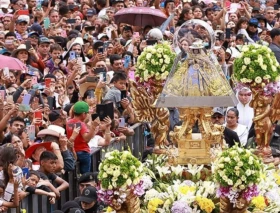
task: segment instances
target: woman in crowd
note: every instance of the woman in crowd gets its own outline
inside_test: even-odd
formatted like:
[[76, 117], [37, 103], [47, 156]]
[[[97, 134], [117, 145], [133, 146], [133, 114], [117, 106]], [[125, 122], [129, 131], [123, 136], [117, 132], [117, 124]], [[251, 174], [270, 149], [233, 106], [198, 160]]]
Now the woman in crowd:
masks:
[[248, 138], [248, 134], [249, 134], [248, 130], [246, 126], [238, 123], [239, 116], [239, 112], [238, 109], [234, 108], [232, 108], [228, 110], [226, 116], [226, 127], [236, 132], [240, 140], [240, 142], [242, 146], [246, 146]]

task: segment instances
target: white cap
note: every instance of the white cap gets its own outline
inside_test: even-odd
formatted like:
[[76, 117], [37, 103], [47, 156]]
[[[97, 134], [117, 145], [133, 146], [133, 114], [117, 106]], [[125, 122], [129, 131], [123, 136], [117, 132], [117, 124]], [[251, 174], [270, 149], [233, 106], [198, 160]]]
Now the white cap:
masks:
[[0, 8], [4, 8], [8, 9], [8, 8], [10, 4], [10, 0], [0, 0]]
[[147, 35], [148, 37], [148, 39], [154, 39], [161, 40], [163, 39], [163, 35], [161, 31], [162, 30], [156, 29], [158, 28], [154, 28], [150, 30]]

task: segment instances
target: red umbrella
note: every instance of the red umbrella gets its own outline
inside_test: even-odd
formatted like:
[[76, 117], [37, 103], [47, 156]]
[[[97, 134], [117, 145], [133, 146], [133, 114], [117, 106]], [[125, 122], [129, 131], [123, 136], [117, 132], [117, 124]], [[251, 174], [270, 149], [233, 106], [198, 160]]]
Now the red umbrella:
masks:
[[125, 23], [134, 26], [144, 26], [148, 25], [155, 26], [160, 26], [167, 18], [165, 14], [160, 10], [147, 7], [131, 7], [129, 8], [125, 8], [117, 12], [114, 17], [115, 17], [115, 22], [118, 23]]
[[0, 69], [4, 69], [2, 68], [7, 67], [12, 70], [22, 70], [20, 71], [26, 70], [26, 68], [25, 64], [22, 63], [19, 59], [12, 57], [1, 55], [0, 56]]

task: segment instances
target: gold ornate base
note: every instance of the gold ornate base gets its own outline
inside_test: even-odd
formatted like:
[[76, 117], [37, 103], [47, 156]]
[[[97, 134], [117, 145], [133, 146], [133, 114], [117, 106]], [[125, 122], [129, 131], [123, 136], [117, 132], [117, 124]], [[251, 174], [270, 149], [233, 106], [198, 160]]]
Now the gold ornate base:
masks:
[[258, 146], [255, 151], [254, 154], [261, 158], [265, 164], [268, 164], [273, 163], [275, 165], [279, 165], [280, 163], [280, 159], [278, 158], [273, 158], [272, 153], [271, 147], [267, 146], [263, 147]]
[[227, 197], [221, 197], [220, 200], [220, 213], [246, 213], [248, 212], [247, 209], [249, 205], [249, 204], [246, 200], [246, 199], [238, 197], [236, 205], [234, 208], [233, 205]]

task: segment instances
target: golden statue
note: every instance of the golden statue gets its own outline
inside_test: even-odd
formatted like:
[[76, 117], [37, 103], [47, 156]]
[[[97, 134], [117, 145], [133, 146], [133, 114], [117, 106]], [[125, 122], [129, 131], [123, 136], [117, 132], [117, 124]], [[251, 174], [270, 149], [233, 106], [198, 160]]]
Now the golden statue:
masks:
[[130, 90], [133, 100], [132, 104], [135, 110], [135, 115], [136, 121], [143, 122], [147, 122], [151, 123], [151, 131], [155, 140], [155, 149], [159, 150], [164, 148], [167, 143], [168, 145], [167, 136], [170, 124], [169, 123], [169, 112], [167, 108], [157, 108], [153, 106], [153, 105], [162, 89], [162, 86], [160, 81], [151, 86], [151, 91], [147, 91], [146, 87], [139, 86], [134, 82], [130, 80], [130, 85], [131, 89]]
[[262, 158], [264, 163], [271, 163], [278, 164], [280, 163], [278, 158], [272, 158], [272, 152], [270, 146], [270, 141], [272, 136], [273, 130], [273, 123], [280, 119], [279, 115], [280, 101], [280, 95], [278, 92], [274, 98], [268, 94], [267, 96], [261, 93], [260, 91], [252, 89], [254, 95], [250, 105], [254, 110], [255, 117], [253, 118], [256, 137], [255, 138], [256, 144], [257, 142], [256, 155]]
[[[170, 133], [170, 138], [174, 144], [178, 144], [178, 150], [179, 154], [178, 163], [181, 164], [191, 163], [202, 164], [206, 164], [211, 162], [210, 153], [211, 146], [223, 146], [223, 132], [224, 128], [222, 126], [213, 124], [211, 119], [212, 111], [212, 107], [217, 106], [227, 106], [235, 104], [236, 98], [230, 86], [215, 64], [211, 61], [205, 50], [201, 40], [198, 40], [192, 44], [187, 58], [178, 69], [173, 72], [167, 81], [160, 97], [157, 102], [157, 106], [166, 107], [177, 106], [180, 114], [180, 118], [183, 122], [181, 127], [175, 127], [174, 131]], [[200, 135], [192, 134], [192, 127], [197, 123], [200, 131]]]

